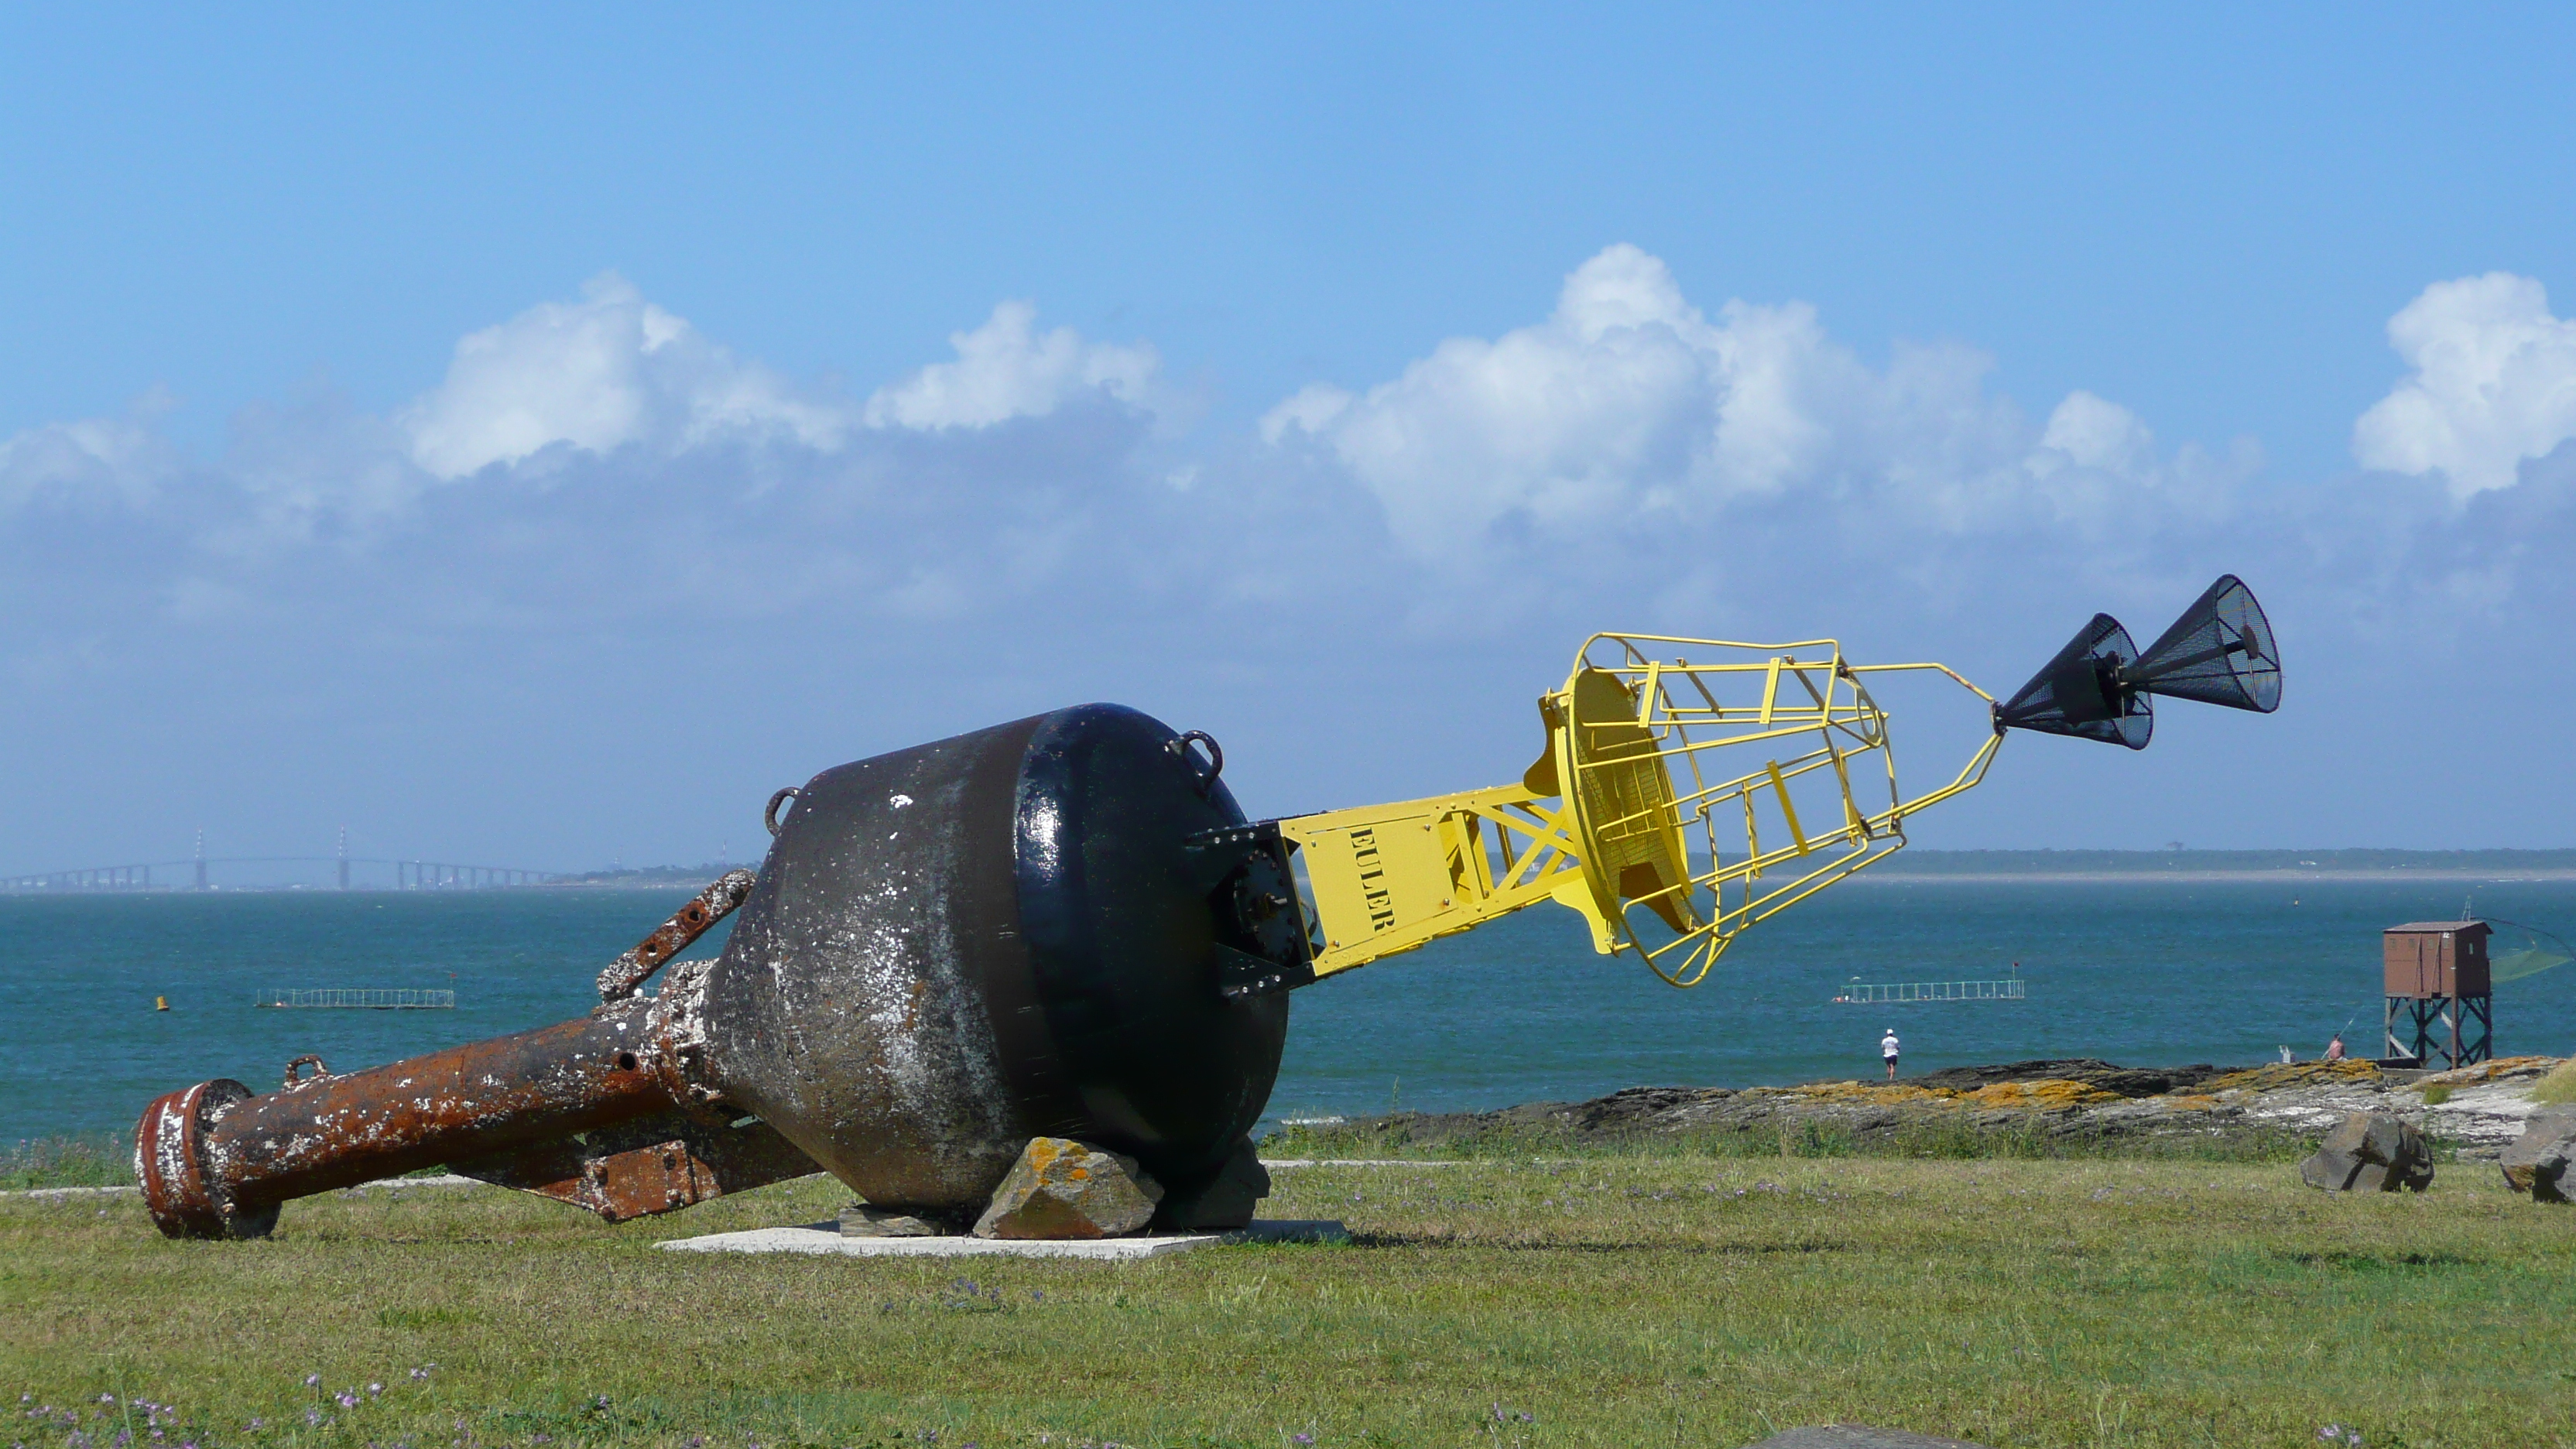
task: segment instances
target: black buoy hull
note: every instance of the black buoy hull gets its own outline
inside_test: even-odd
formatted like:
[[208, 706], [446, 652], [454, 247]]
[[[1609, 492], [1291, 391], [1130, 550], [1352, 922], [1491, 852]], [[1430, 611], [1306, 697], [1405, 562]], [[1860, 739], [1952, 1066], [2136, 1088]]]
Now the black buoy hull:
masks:
[[1218, 928], [1206, 863], [1189, 838], [1245, 820], [1229, 793], [1158, 720], [1118, 706], [1089, 704], [842, 766], [802, 786], [705, 987], [706, 1059], [727, 1101], [759, 1116], [872, 1203], [954, 1212], [980, 1207], [1031, 1136], [1071, 1136], [1135, 1156], [1166, 1185], [1184, 1188], [1215, 1173], [1237, 1149], [1267, 1103], [1286, 1035], [1286, 993], [1229, 999], [1218, 990]]

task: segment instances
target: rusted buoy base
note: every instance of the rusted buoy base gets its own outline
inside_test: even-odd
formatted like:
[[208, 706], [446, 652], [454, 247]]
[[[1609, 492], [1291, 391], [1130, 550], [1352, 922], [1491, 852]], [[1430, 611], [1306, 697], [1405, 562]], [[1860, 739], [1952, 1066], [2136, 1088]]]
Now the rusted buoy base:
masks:
[[270, 1204], [243, 1212], [237, 1211], [214, 1190], [220, 1174], [210, 1175], [206, 1158], [209, 1124], [224, 1107], [256, 1095], [245, 1084], [229, 1079], [215, 1079], [167, 1094], [150, 1103], [140, 1119], [136, 1136], [136, 1170], [144, 1201], [158, 1229], [173, 1239], [254, 1239], [267, 1237], [278, 1219], [278, 1206]]

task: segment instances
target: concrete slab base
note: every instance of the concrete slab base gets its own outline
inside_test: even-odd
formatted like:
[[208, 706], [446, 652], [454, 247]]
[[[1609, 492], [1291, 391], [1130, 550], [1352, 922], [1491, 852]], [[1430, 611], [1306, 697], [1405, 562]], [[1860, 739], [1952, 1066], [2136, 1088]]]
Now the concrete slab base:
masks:
[[1140, 1236], [1093, 1240], [1002, 1240], [969, 1236], [917, 1237], [853, 1237], [841, 1235], [835, 1223], [748, 1230], [664, 1241], [655, 1245], [664, 1250], [697, 1252], [792, 1253], [873, 1257], [962, 1257], [1003, 1256], [1122, 1261], [1159, 1257], [1208, 1246], [1237, 1243], [1348, 1242], [1348, 1232], [1339, 1221], [1258, 1221], [1236, 1232]]

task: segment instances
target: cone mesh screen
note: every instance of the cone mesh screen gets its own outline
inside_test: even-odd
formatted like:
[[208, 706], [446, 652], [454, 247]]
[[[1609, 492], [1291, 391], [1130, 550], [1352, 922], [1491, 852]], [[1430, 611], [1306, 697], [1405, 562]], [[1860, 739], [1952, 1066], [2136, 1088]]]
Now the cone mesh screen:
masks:
[[2151, 700], [2120, 688], [2121, 672], [2138, 658], [2133, 641], [2117, 619], [2098, 613], [2046, 666], [1995, 712], [1999, 726], [2072, 736], [2143, 749], [2149, 741], [2153, 725]]
[[2233, 575], [2222, 575], [2138, 660], [2123, 671], [2122, 681], [2135, 690], [2258, 712], [2272, 712], [2280, 705], [2281, 679], [2274, 637], [2265, 615], [2249, 589]]

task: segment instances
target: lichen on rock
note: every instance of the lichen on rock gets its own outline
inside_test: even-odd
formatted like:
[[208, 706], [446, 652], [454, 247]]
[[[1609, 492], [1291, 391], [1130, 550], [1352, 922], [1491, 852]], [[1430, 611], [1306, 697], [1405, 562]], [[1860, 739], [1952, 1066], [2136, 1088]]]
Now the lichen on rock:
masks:
[[996, 1191], [973, 1230], [978, 1237], [1012, 1239], [1095, 1239], [1133, 1234], [1151, 1221], [1164, 1189], [1134, 1159], [1070, 1139], [1041, 1137], [1031, 1139]]

